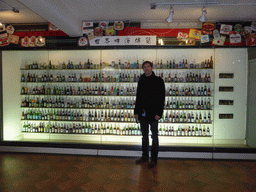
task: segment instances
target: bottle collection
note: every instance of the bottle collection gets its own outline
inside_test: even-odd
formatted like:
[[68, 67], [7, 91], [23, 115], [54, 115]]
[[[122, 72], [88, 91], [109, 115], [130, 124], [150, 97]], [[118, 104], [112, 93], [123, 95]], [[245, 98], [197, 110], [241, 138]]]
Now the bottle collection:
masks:
[[72, 82], [121, 82], [138, 82], [141, 73], [135, 72], [131, 72], [127, 73], [121, 72], [117, 74], [113, 72], [105, 72], [93, 73], [87, 74], [84, 78], [82, 73], [81, 72], [79, 77], [74, 73], [65, 76], [64, 74], [52, 74], [54, 73], [49, 74], [45, 72], [43, 75], [42, 73], [40, 78], [40, 74], [34, 73], [27, 73], [26, 76], [23, 72], [21, 78], [21, 82]]
[[[81, 99], [72, 99], [64, 100], [64, 98], [58, 97], [38, 98], [40, 97], [25, 97], [21, 102], [21, 107], [34, 108], [65, 108], [100, 109], [133, 109], [135, 106], [135, 97], [129, 97], [122, 99], [115, 99], [104, 98], [84, 97]], [[191, 99], [187, 97], [187, 98], [181, 100], [181, 99], [175, 97], [166, 99], [164, 109], [191, 109], [206, 110], [210, 110], [212, 106], [211, 107], [211, 102], [210, 98], [206, 99], [200, 98], [197, 100]]]
[[163, 118], [160, 119], [160, 122], [165, 123], [203, 123], [212, 123], [211, 114], [209, 111], [207, 116], [205, 111], [204, 113], [204, 117], [200, 111], [200, 113], [196, 112], [187, 112], [181, 111], [183, 112], [175, 111], [166, 111], [164, 115], [163, 113]]
[[186, 99], [181, 100], [177, 99], [177, 101], [175, 98], [170, 100], [168, 99], [165, 104], [165, 109], [191, 109], [206, 110], [210, 110], [212, 106], [211, 107], [211, 102], [210, 98], [203, 100], [202, 98], [200, 101], [200, 99], [196, 101], [191, 99], [192, 100], [184, 100]]
[[[55, 109], [42, 110], [38, 109], [31, 109], [22, 111], [22, 116], [21, 120], [32, 120], [67, 121], [81, 121], [92, 122], [96, 121], [107, 122], [136, 122], [134, 116], [133, 111], [129, 110], [90, 110], [85, 112], [80, 110], [60, 109], [57, 110]], [[201, 113], [196, 112], [182, 111], [181, 112], [177, 111], [170, 111], [166, 111], [162, 118], [160, 120], [161, 123], [212, 123], [211, 117], [211, 113], [209, 111], [207, 117], [205, 111], [203, 117]]]
[[[87, 62], [75, 64], [71, 61], [60, 63], [54, 66], [51, 62], [40, 64], [36, 62], [26, 65], [27, 73], [22, 68], [21, 80], [22, 84], [21, 91], [22, 98], [21, 105], [23, 109], [21, 119], [25, 121], [22, 131], [24, 132], [93, 134], [134, 135], [141, 135], [140, 129], [139, 125], [136, 125], [133, 110], [135, 106], [136, 86], [141, 74], [142, 62], [136, 61], [132, 63], [128, 62], [114, 61], [110, 63], [104, 62], [95, 65], [89, 58]], [[213, 67], [212, 57], [199, 64], [194, 61], [188, 62], [187, 58], [177, 62], [173, 59], [165, 62], [161, 59], [160, 61], [156, 61], [153, 66], [155, 74], [163, 79], [166, 84], [166, 97], [163, 116], [160, 120], [159, 135], [166, 136], [210, 136], [210, 128], [205, 126], [212, 123], [211, 115], [212, 104], [211, 106], [212, 87], [211, 70]], [[90, 69], [89, 71], [77, 71], [81, 69]], [[84, 96], [82, 97], [65, 97], [67, 96]], [[175, 126], [168, 126], [169, 122]], [[73, 83], [78, 83], [75, 87]], [[123, 96], [121, 97], [111, 97], [113, 96]], [[125, 69], [134, 69], [129, 71]], [[26, 83], [34, 83], [30, 85]], [[194, 83], [198, 83], [196, 87]], [[86, 83], [82, 85], [79, 83]]]
[[[115, 69], [141, 69], [142, 67], [142, 62], [143, 64], [144, 60], [140, 63], [139, 60], [136, 61], [132, 63], [131, 64], [130, 60], [123, 62], [122, 63], [120, 59], [118, 62], [112, 61], [111, 63], [105, 62], [100, 63], [98, 64], [94, 64], [92, 60], [88, 59], [87, 61], [82, 64], [81, 60], [79, 63], [75, 64], [71, 61], [69, 59], [67, 65], [63, 60], [63, 63], [58, 63], [58, 65], [54, 64], [53, 65], [51, 61], [49, 61], [48, 65], [45, 63], [40, 64], [36, 61], [35, 61], [31, 64], [26, 64], [26, 69], [106, 69], [110, 68]], [[209, 68], [213, 68], [213, 59], [211, 55], [211, 58], [204, 61], [199, 64], [196, 63], [195, 59], [188, 62], [188, 59], [184, 59], [178, 62], [175, 61], [175, 59], [166, 60], [164, 63], [162, 59], [154, 62], [154, 66], [152, 66], [156, 69], [167, 69], [188, 68], [202, 68], [200, 69]]]
[[[126, 125], [121, 128], [120, 129], [119, 125], [114, 124], [114, 128], [111, 124], [100, 124], [94, 123], [96, 124], [84, 123], [80, 124], [74, 123], [47, 123], [49, 124], [41, 123], [38, 124], [34, 123], [25, 123], [22, 127], [22, 132], [39, 133], [45, 133], [68, 134], [89, 134], [112, 135], [141, 135], [140, 125], [132, 124]], [[208, 125], [207, 129], [204, 124], [202, 129], [202, 125], [184, 126], [179, 126], [174, 128], [174, 126], [170, 126], [160, 125], [158, 132], [158, 136], [210, 136], [210, 129]], [[152, 135], [151, 129], [148, 135]]]
[[48, 86], [42, 85], [41, 87], [35, 86], [36, 87], [31, 87], [23, 86], [21, 89], [21, 94], [24, 95], [79, 95], [90, 96], [88, 95], [97, 96], [135, 96], [136, 94], [136, 87], [130, 85], [124, 86], [119, 87], [114, 85], [110, 86], [96, 86], [98, 85], [92, 86], [82, 86], [84, 87], [77, 86], [79, 87], [71, 86]]
[[131, 124], [120, 129], [119, 127], [120, 126], [115, 124], [114, 127], [110, 124], [100, 124], [94, 123], [96, 124], [85, 123], [81, 124], [71, 123], [56, 123], [50, 124], [49, 122], [46, 126], [44, 123], [40, 123], [37, 125], [34, 123], [28, 123], [27, 125], [25, 122], [22, 128], [22, 132], [27, 132], [38, 133], [36, 132], [43, 133], [52, 133], [73, 134], [100, 134], [121, 135], [141, 135], [140, 126], [135, 124]]
[[37, 120], [68, 121], [84, 121], [88, 122], [92, 121], [113, 122], [135, 122], [135, 119], [133, 114], [132, 111], [126, 110], [108, 110], [102, 111], [104, 110], [91, 110], [84, 112], [83, 110], [83, 112], [79, 110], [72, 110], [64, 109], [60, 110], [51, 109], [45, 110], [29, 109], [31, 110], [26, 110], [22, 111], [22, 116], [21, 120]]
[[[52, 74], [54, 73], [49, 74], [45, 72], [40, 78], [40, 74], [33, 73], [27, 73], [26, 76], [23, 72], [21, 78], [21, 82], [28, 82], [32, 83], [32, 82], [36, 83], [45, 82], [56, 82], [54, 83], [63, 82], [81, 82], [100, 82], [104, 83], [109, 82], [138, 82], [141, 73], [130, 71], [129, 73], [121, 72], [116, 73], [112, 72], [105, 72], [93, 73], [87, 74], [84, 78], [82, 72], [79, 77], [74, 73], [70, 74], [66, 76], [61, 74]], [[211, 77], [209, 72], [207, 75], [207, 72], [203, 73], [202, 74], [197, 72], [195, 73], [189, 72], [191, 73], [181, 73], [173, 72], [175, 73], [167, 72], [163, 73], [161, 69], [161, 71], [156, 70], [156, 75], [161, 77], [165, 82], [176, 82], [174, 83], [183, 82], [202, 82], [207, 83], [211, 82]]]
[[190, 88], [190, 86], [186, 87], [181, 87], [175, 86], [177, 87], [171, 85], [169, 89], [170, 90], [166, 90], [166, 96], [202, 96], [200, 97], [207, 96], [211, 96], [211, 89], [209, 85], [208, 89], [206, 85], [204, 87], [202, 86], [200, 87], [199, 85], [197, 88], [192, 85]]
[[203, 125], [203, 129], [201, 125], [189, 126], [177, 126], [179, 127], [175, 129], [174, 126], [170, 126], [165, 128], [165, 127], [162, 128], [161, 124], [159, 130], [158, 135], [163, 136], [205, 136], [210, 136], [210, 130], [209, 125], [206, 129], [205, 125]]
[[131, 98], [127, 98], [119, 100], [113, 99], [103, 98], [105, 99], [99, 98], [94, 98], [84, 97], [81, 99], [73, 99], [75, 100], [69, 99], [65, 101], [64, 98], [56, 97], [52, 97], [39, 99], [39, 97], [33, 98], [35, 97], [26, 97], [22, 100], [21, 105], [21, 107], [38, 108], [74, 108], [95, 109], [130, 109], [135, 107], [135, 97]]

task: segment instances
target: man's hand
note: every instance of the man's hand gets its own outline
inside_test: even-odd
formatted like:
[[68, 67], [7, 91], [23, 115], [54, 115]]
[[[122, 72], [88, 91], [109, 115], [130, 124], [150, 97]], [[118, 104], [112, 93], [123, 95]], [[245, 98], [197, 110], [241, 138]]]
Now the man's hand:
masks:
[[157, 115], [155, 115], [155, 119], [158, 120], [162, 119]]

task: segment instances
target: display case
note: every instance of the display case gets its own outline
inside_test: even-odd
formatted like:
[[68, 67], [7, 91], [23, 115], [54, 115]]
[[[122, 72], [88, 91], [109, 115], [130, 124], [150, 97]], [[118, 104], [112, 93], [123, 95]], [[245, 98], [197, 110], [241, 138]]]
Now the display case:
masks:
[[[135, 103], [137, 84], [140, 76], [143, 72], [141, 65], [144, 60], [154, 61], [153, 71], [164, 80], [166, 92], [164, 112], [159, 124], [159, 138], [160, 146], [209, 146], [225, 144], [245, 145], [246, 118], [238, 120], [235, 117], [238, 112], [242, 115], [246, 115], [246, 108], [230, 95], [226, 98], [226, 94], [233, 88], [231, 93], [242, 94], [241, 99], [246, 99], [246, 86], [239, 90], [235, 87], [241, 87], [246, 81], [246, 70], [238, 71], [230, 70], [230, 64], [236, 64], [222, 61], [221, 49], [125, 49], [119, 50], [105, 49], [107, 50], [39, 51], [3, 51], [4, 113], [4, 140], [10, 140], [32, 142], [80, 143], [136, 145], [141, 144], [141, 137], [140, 126], [135, 120], [133, 112]], [[242, 130], [237, 128], [231, 131], [223, 130], [222, 122], [232, 119], [243, 125]], [[245, 67], [247, 62], [243, 55], [247, 51], [241, 48], [238, 58]], [[230, 78], [239, 84], [222, 82]], [[232, 54], [238, 50], [230, 50], [229, 57], [232, 61]], [[230, 109], [218, 109], [224, 106]], [[232, 133], [237, 129], [238, 133]]]

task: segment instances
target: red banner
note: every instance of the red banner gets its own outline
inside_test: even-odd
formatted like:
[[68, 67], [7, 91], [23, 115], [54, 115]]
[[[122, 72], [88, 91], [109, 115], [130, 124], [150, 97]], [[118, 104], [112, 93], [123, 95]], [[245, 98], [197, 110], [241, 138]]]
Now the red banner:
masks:
[[118, 36], [141, 36], [145, 35], [149, 36], [166, 37], [177, 37], [179, 32], [187, 33], [188, 34], [190, 30], [191, 29], [142, 29], [139, 27], [125, 27], [122, 31], [118, 31]]

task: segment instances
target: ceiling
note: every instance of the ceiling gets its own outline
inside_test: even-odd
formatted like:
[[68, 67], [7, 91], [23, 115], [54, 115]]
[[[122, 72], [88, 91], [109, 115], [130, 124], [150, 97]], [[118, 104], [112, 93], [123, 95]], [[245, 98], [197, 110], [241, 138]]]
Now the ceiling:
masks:
[[[169, 16], [171, 5], [164, 5], [161, 3], [172, 3], [174, 11], [173, 21], [197, 21], [202, 13], [203, 3], [205, 3], [207, 13], [206, 17], [208, 21], [239, 21], [243, 22], [256, 20], [256, 0], [190, 0], [137, 0], [57, 0], [0, 0], [0, 20], [4, 23], [43, 23], [50, 22], [66, 33], [70, 36], [82, 36], [82, 21], [113, 21], [120, 20], [129, 22], [152, 21], [164, 21]], [[151, 3], [158, 3], [155, 9], [151, 9]], [[176, 5], [182, 3], [192, 3], [195, 5]], [[20, 13], [13, 13], [12, 8], [18, 9]]]

